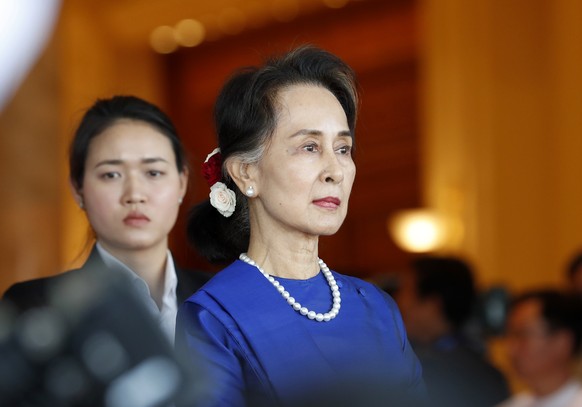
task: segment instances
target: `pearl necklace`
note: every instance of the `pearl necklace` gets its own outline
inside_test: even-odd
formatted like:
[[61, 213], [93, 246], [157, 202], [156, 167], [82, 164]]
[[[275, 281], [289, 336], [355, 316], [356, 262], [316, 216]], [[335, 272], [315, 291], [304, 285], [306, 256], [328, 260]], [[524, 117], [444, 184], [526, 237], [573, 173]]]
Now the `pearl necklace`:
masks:
[[308, 309], [295, 300], [284, 288], [281, 284], [259, 266], [246, 253], [242, 253], [239, 257], [241, 260], [252, 266], [256, 267], [267, 280], [274, 286], [293, 309], [308, 318], [320, 322], [327, 322], [333, 319], [338, 315], [341, 305], [341, 297], [339, 288], [331, 272], [325, 263], [320, 259], [318, 259], [319, 265], [330, 287], [333, 301], [332, 307], [327, 313], [317, 313]]

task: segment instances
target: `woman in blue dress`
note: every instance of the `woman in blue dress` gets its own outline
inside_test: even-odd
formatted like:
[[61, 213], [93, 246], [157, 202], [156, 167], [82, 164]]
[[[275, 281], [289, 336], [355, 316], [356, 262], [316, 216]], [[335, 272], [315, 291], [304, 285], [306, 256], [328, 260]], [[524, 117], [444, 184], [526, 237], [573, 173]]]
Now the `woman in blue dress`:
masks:
[[323, 50], [307, 46], [298, 48], [259, 67], [241, 70], [226, 83], [216, 102], [215, 119], [219, 147], [208, 156], [203, 166], [203, 172], [210, 186], [210, 199], [198, 205], [190, 214], [187, 234], [197, 249], [211, 261], [231, 263], [181, 306], [178, 315], [176, 341], [179, 350], [188, 353], [195, 364], [201, 355], [209, 374], [207, 406], [306, 405], [323, 393], [323, 401], [337, 399], [345, 402], [353, 397], [358, 399], [358, 405], [383, 405], [399, 396], [423, 398], [424, 391], [420, 365], [408, 342], [400, 314], [393, 300], [375, 286], [356, 278], [334, 272], [318, 256], [318, 237], [334, 234], [344, 221], [356, 169], [352, 157], [357, 111], [357, 96], [353, 71], [337, 57]]

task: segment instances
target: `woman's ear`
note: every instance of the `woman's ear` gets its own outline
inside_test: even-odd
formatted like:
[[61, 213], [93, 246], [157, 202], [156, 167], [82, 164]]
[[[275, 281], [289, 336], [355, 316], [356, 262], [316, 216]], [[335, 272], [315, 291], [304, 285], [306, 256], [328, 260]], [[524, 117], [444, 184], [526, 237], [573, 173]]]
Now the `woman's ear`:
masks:
[[189, 171], [187, 167], [185, 166], [179, 174], [180, 186], [180, 202], [181, 202], [185, 195], [187, 190], [189, 177]]
[[84, 200], [82, 192], [82, 189], [78, 188], [74, 183], [74, 182], [70, 181], [69, 186], [70, 186], [73, 197], [81, 209], [84, 209]]
[[248, 186], [255, 184], [254, 174], [256, 168], [256, 164], [252, 164], [244, 163], [238, 158], [230, 158], [226, 163], [226, 168], [229, 175], [233, 180], [241, 191], [245, 191]]

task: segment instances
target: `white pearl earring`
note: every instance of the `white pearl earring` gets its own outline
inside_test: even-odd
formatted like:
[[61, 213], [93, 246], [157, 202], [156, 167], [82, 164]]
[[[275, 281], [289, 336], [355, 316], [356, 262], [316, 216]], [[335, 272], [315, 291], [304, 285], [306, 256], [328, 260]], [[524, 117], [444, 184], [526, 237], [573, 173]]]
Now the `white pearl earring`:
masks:
[[245, 193], [248, 197], [251, 197], [255, 195], [255, 192], [253, 186], [250, 186], [246, 188]]
[[182, 204], [183, 200], [183, 199], [181, 196], [178, 201], [179, 204]]
[[84, 203], [83, 199], [80, 199], [79, 203], [79, 207], [82, 209], [84, 209]]

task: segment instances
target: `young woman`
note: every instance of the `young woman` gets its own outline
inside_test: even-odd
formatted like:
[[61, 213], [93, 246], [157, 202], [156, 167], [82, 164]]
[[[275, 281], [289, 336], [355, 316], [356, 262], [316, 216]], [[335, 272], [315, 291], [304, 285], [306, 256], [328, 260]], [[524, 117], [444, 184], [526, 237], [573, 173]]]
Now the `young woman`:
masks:
[[168, 245], [168, 235], [175, 223], [179, 208], [187, 188], [188, 170], [183, 146], [170, 119], [157, 107], [139, 98], [130, 96], [118, 96], [108, 99], [98, 100], [84, 115], [72, 141], [70, 152], [70, 179], [75, 199], [86, 214], [95, 236], [95, 243], [88, 260], [82, 268], [55, 276], [14, 284], [4, 295], [4, 299], [11, 301], [22, 311], [49, 303], [52, 288], [69, 276], [96, 273], [105, 270], [123, 274], [136, 288], [144, 303], [158, 319], [162, 330], [173, 340], [178, 303], [194, 292], [205, 280], [204, 275], [184, 272], [175, 267]]
[[340, 400], [348, 405], [384, 405], [400, 396], [422, 395], [424, 391], [419, 363], [408, 342], [400, 315], [393, 300], [376, 287], [359, 279], [334, 272], [318, 257], [318, 237], [334, 234], [344, 221], [356, 170], [352, 155], [357, 108], [357, 100], [353, 72], [343, 61], [325, 51], [310, 47], [301, 47], [258, 68], [242, 70], [228, 81], [217, 100], [215, 114], [219, 148], [208, 157], [204, 169], [211, 188], [210, 199], [194, 209], [189, 222], [189, 235], [199, 251], [211, 260], [231, 262], [179, 309], [176, 339], [180, 351], [191, 352], [196, 362], [200, 353], [207, 361], [213, 382], [212, 395], [205, 406], [303, 405], [320, 394], [326, 395], [315, 406]]

